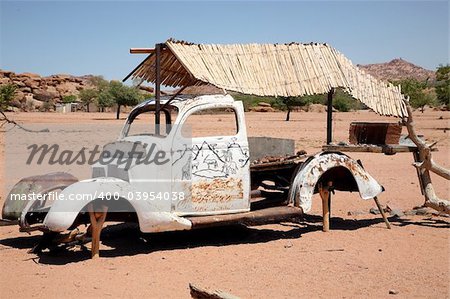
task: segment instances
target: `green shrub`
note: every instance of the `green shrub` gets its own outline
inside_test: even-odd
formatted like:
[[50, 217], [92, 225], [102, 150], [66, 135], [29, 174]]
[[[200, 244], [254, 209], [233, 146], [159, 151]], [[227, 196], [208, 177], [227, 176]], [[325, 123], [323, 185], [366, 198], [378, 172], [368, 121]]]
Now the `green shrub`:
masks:
[[422, 112], [424, 111], [424, 106], [428, 105], [431, 106], [435, 105], [436, 102], [435, 99], [427, 90], [429, 87], [427, 81], [421, 82], [415, 79], [404, 79], [406, 80], [396, 81], [392, 83], [396, 85], [401, 85], [401, 89], [403, 94], [409, 96], [410, 100], [410, 103], [413, 108], [421, 108]]
[[74, 95], [65, 95], [67, 96], [63, 96], [62, 101], [64, 103], [73, 103], [77, 101], [77, 97]]
[[0, 86], [0, 111], [5, 111], [10, 104], [10, 103], [15, 97], [17, 89], [17, 86], [13, 84], [6, 84]]
[[440, 103], [446, 105], [449, 109], [450, 107], [450, 65], [447, 64], [446, 66], [441, 65], [437, 68], [436, 75], [436, 91], [437, 99]]

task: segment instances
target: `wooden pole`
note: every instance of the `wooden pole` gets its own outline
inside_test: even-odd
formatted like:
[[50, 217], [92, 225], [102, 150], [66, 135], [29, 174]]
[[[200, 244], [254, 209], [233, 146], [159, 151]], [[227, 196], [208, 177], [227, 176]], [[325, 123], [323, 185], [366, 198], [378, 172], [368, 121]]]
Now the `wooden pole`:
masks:
[[385, 213], [380, 204], [377, 197], [374, 197], [374, 200], [379, 210], [388, 229], [391, 229], [391, 227], [390, 223], [385, 214]]
[[329, 203], [330, 199], [330, 192], [329, 188], [331, 181], [330, 183], [329, 181], [328, 186], [324, 187], [325, 186], [319, 186], [319, 191], [322, 201], [323, 221], [323, 229], [321, 229], [325, 232], [328, 232], [330, 228], [330, 207]]
[[90, 204], [88, 206], [88, 210], [91, 224], [90, 229], [91, 227], [91, 233], [92, 239], [91, 244], [91, 257], [94, 258], [98, 258], [99, 256], [99, 248], [101, 231], [106, 218], [107, 210], [108, 209], [106, 206], [102, 206], [102, 210], [101, 212], [95, 211], [93, 206], [94, 205]]
[[155, 103], [156, 101], [155, 110], [155, 131], [156, 135], [160, 135], [160, 89], [161, 79], [160, 75], [161, 71], [161, 44], [156, 44], [155, 46], [156, 54], [155, 65], [156, 63], [155, 70], [156, 74], [155, 79], [156, 77], [155, 84]]
[[334, 88], [331, 88], [329, 92], [328, 92], [327, 111], [327, 144], [330, 144], [332, 141], [332, 109], [333, 109], [332, 105], [332, 101], [334, 92]]
[[156, 51], [155, 50], [154, 48], [130, 48], [130, 54], [152, 54]]

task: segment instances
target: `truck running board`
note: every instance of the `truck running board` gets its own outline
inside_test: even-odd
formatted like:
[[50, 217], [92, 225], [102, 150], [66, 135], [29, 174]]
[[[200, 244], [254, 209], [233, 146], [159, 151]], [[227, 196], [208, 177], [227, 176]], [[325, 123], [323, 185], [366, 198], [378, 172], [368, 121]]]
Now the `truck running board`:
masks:
[[223, 226], [240, 224], [250, 226], [278, 223], [286, 221], [290, 221], [303, 215], [303, 212], [301, 208], [289, 206], [281, 206], [277, 207], [274, 207], [242, 213], [218, 215], [186, 217], [188, 220], [192, 222], [192, 229], [206, 228], [211, 227]]

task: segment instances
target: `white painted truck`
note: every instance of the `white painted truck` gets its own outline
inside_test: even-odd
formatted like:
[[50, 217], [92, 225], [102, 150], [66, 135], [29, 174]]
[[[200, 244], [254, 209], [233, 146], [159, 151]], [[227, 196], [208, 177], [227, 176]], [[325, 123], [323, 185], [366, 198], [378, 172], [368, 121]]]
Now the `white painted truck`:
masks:
[[[146, 113], [155, 113], [155, 99], [147, 100], [134, 108], [129, 115], [117, 141], [104, 145], [104, 151], [112, 157], [117, 150], [128, 156], [127, 165], [113, 158], [106, 164], [93, 166], [92, 178], [68, 184], [55, 183], [65, 199], [83, 194], [83, 200], [55, 200], [50, 206], [30, 201], [24, 206], [15, 208], [7, 198], [3, 211], [3, 218], [15, 219], [20, 212], [19, 223], [22, 231], [40, 230], [47, 234], [56, 235], [72, 230], [66, 241], [82, 240], [73, 232], [79, 225], [90, 223], [92, 227], [85, 235], [92, 235], [93, 251], [97, 251], [101, 227], [105, 220], [137, 222], [141, 231], [145, 233], [195, 229], [203, 227], [233, 224], [257, 225], [267, 223], [275, 223], [298, 217], [310, 211], [313, 194], [319, 192], [324, 202], [324, 217], [328, 217], [326, 203], [330, 190], [357, 191], [363, 200], [376, 199], [384, 188], [371, 177], [358, 162], [339, 152], [321, 152], [313, 156], [299, 155], [277, 158], [270, 157], [251, 162], [243, 105], [241, 101], [236, 101], [229, 95], [207, 95], [191, 98], [176, 98], [171, 101], [161, 100], [162, 112], [165, 117], [165, 124], [161, 125], [159, 136], [149, 123], [148, 132], [133, 133], [134, 119]], [[186, 130], [186, 121], [191, 115], [214, 110], [223, 109], [234, 113], [236, 133], [224, 136], [191, 137]], [[36, 190], [43, 192], [56, 189], [50, 186]], [[151, 163], [138, 163], [145, 155]], [[328, 227], [328, 218], [323, 221]]]

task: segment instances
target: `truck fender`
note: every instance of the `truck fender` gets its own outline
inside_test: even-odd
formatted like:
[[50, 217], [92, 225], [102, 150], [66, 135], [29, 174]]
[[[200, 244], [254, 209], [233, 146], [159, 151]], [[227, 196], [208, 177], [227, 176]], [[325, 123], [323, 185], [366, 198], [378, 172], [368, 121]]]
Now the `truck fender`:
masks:
[[358, 162], [343, 153], [337, 152], [322, 152], [311, 157], [301, 165], [292, 182], [289, 192], [289, 202], [302, 208], [305, 213], [310, 211], [312, 203], [312, 195], [317, 192], [317, 185], [319, 181], [332, 181], [336, 190], [347, 191], [358, 191], [362, 199], [366, 200], [371, 199], [379, 195], [384, 189]]
[[[44, 227], [51, 231], [58, 232], [63, 232], [71, 227], [79, 214], [85, 208], [87, 204], [95, 200], [101, 194], [111, 194], [117, 198], [124, 199], [128, 201], [136, 212], [139, 223], [140, 230], [143, 232], [152, 232], [182, 230], [186, 230], [191, 228], [191, 222], [184, 218], [178, 217], [172, 213], [163, 211], [153, 202], [148, 200], [127, 200], [128, 196], [129, 192], [137, 192], [130, 183], [116, 178], [95, 178], [78, 182], [69, 186], [61, 192], [61, 196], [55, 202], [51, 207], [45, 218], [43, 223]], [[84, 198], [81, 200], [70, 200], [70, 198], [76, 198], [80, 193]], [[21, 219], [25, 218], [26, 211], [21, 215]]]

